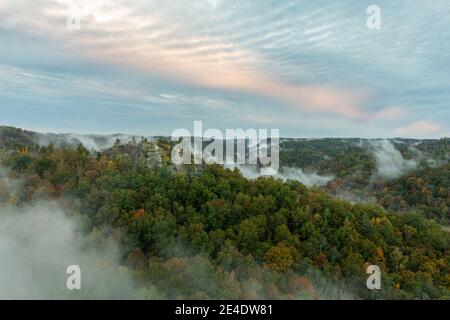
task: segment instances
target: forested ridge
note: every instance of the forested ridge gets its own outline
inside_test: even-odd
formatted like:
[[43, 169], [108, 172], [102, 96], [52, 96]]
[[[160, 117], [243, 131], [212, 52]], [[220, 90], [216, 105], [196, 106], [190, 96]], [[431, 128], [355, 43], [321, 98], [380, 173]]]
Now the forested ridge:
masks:
[[[298, 181], [283, 181], [270, 178], [245, 179], [237, 169], [233, 171], [217, 165], [187, 166], [180, 171], [171, 165], [168, 157], [169, 147], [163, 138], [157, 143], [163, 160], [161, 165], [149, 166], [146, 151], [155, 149], [155, 142], [144, 140], [133, 143], [134, 147], [120, 148], [118, 143], [106, 152], [91, 152], [82, 146], [39, 146], [18, 136], [2, 146], [1, 163], [7, 169], [9, 179], [23, 182], [19, 191], [0, 184], [0, 199], [3, 204], [19, 206], [44, 199], [56, 201], [70, 213], [83, 217], [85, 234], [100, 243], [112, 239], [120, 244], [123, 265], [133, 274], [140, 298], [284, 298], [288, 299], [311, 298], [332, 298], [441, 299], [450, 297], [449, 248], [449, 234], [438, 223], [407, 207], [399, 213], [390, 197], [413, 197], [408, 188], [416, 188], [410, 176], [383, 189], [385, 208], [376, 204], [354, 204], [330, 196], [323, 189], [306, 187]], [[432, 182], [442, 176], [425, 170], [417, 175], [430, 189], [432, 196], [445, 196], [448, 180]], [[380, 265], [382, 272], [382, 291], [369, 291], [366, 287], [366, 267], [371, 264]], [[422, 202], [419, 196], [409, 202]], [[397, 189], [404, 184], [406, 189]]]
[[402, 212], [410, 210], [417, 210], [427, 217], [435, 220], [447, 226], [450, 221], [450, 164], [446, 164], [435, 168], [430, 167], [413, 172], [406, 175], [393, 181], [389, 181], [376, 190], [379, 203], [385, 207], [398, 212]]
[[[448, 138], [433, 140], [392, 139], [387, 146], [392, 146], [392, 150], [378, 150], [377, 140], [351, 139], [326, 139], [304, 140], [287, 139], [281, 146], [280, 160], [283, 165], [298, 167], [314, 170], [323, 175], [331, 175], [335, 177], [324, 188], [328, 193], [351, 201], [362, 202], [373, 201], [388, 209], [401, 212], [414, 210], [445, 225], [450, 224], [450, 142]], [[393, 176], [386, 177], [377, 173], [380, 168], [392, 168]], [[402, 168], [409, 164], [410, 168]]]

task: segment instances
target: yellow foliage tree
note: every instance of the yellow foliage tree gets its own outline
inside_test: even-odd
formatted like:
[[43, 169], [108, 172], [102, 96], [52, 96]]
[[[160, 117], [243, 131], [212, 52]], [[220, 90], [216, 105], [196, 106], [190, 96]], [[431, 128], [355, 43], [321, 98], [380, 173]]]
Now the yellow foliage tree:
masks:
[[292, 249], [284, 244], [280, 242], [279, 244], [270, 248], [266, 253], [265, 258], [267, 267], [271, 270], [275, 272], [285, 272], [292, 266], [293, 262]]

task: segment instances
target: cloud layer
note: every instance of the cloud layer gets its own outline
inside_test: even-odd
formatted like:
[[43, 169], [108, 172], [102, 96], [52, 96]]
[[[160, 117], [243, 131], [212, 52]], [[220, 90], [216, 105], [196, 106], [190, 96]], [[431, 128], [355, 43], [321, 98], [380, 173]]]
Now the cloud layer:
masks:
[[[135, 290], [131, 275], [120, 269], [117, 251], [110, 248], [98, 249], [77, 231], [79, 227], [75, 219], [71, 218], [54, 203], [42, 202], [31, 206], [20, 208], [9, 206], [0, 208], [0, 275], [0, 299], [106, 299], [135, 298]], [[66, 282], [69, 276], [66, 272], [68, 267], [76, 264], [81, 270], [81, 290], [72, 291], [67, 289]]]
[[0, 53], [0, 100], [1, 122], [43, 130], [108, 133], [120, 131], [132, 134], [165, 134], [200, 119], [214, 127], [254, 127], [262, 123], [278, 128], [287, 136], [408, 136], [413, 133], [406, 128], [419, 124], [423, 130], [417, 134], [427, 137], [438, 137], [447, 133], [449, 91], [448, 64], [445, 53], [450, 49], [449, 15], [450, 5], [445, 1], [435, 1], [432, 6], [419, 2], [414, 5], [380, 1], [382, 30], [372, 31], [366, 28], [368, 2], [346, 3], [265, 0], [245, 2], [237, 1], [201, 0], [194, 3], [178, 0], [168, 2], [152, 1], [99, 0], [95, 1], [41, 0], [33, 2], [0, 0], [0, 13], [3, 22], [0, 28], [0, 43], [3, 49]]

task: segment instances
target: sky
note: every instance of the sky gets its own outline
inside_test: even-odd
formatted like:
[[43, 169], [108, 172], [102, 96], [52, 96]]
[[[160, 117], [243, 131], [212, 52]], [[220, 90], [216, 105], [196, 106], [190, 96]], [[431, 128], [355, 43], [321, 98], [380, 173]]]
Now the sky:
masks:
[[[450, 135], [450, 2], [446, 0], [434, 1], [390, 1], [214, 0], [142, 0], [0, 0], [0, 125], [9, 125], [43, 132], [106, 133], [121, 133], [143, 135], [170, 135], [175, 129], [184, 128], [193, 131], [193, 121], [202, 120], [204, 128], [252, 128], [279, 129], [282, 137], [392, 137], [437, 138]], [[374, 14], [366, 9], [375, 4], [380, 10], [380, 29], [369, 28], [367, 24]]]

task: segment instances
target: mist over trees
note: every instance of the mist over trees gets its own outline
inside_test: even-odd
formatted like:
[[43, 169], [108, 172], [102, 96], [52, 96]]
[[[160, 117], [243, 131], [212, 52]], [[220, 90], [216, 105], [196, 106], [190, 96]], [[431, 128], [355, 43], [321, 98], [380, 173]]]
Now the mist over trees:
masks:
[[[336, 140], [288, 141], [281, 153], [282, 165], [306, 169], [314, 168], [320, 175], [332, 175], [336, 178], [323, 187], [307, 187], [299, 181], [268, 178], [246, 179], [238, 169], [232, 170], [216, 165], [186, 166], [180, 169], [170, 164], [170, 144], [166, 140], [134, 142], [123, 148], [118, 141], [108, 150], [92, 152], [81, 145], [38, 145], [29, 133], [11, 129], [2, 132], [0, 160], [3, 167], [0, 182], [1, 221], [1, 236], [15, 246], [1, 245], [0, 249], [9, 259], [0, 262], [0, 277], [20, 280], [21, 269], [26, 258], [39, 262], [40, 252], [48, 258], [47, 265], [31, 263], [28, 267], [36, 271], [43, 266], [57, 274], [67, 255], [84, 265], [98, 259], [112, 274], [101, 284], [92, 280], [90, 298], [122, 298], [253, 299], [258, 298], [281, 299], [319, 299], [323, 298], [372, 299], [437, 299], [450, 297], [449, 256], [449, 233], [438, 224], [448, 221], [448, 164], [442, 164], [448, 140], [423, 142], [414, 148], [422, 153], [417, 159], [418, 168], [394, 178], [377, 177], [378, 159], [358, 140], [347, 143]], [[354, 190], [370, 181], [370, 186], [359, 194], [374, 196], [374, 203], [354, 203], [331, 196], [342, 190]], [[366, 267], [372, 264], [380, 266], [382, 273], [382, 291], [370, 292], [366, 287]], [[45, 291], [45, 282], [32, 283], [31, 288], [41, 288], [42, 298], [79, 297], [63, 291]], [[394, 145], [404, 159], [411, 159], [415, 154], [410, 147]], [[95, 268], [86, 267], [87, 283], [95, 278]], [[148, 161], [151, 152], [159, 154], [161, 162]], [[436, 164], [426, 163], [423, 154], [432, 154]], [[42, 249], [54, 242], [56, 250], [49, 253]], [[19, 242], [20, 235], [29, 233], [27, 242]], [[26, 244], [43, 240], [43, 246]], [[78, 248], [90, 248], [81, 254]], [[40, 295], [31, 291], [32, 298]], [[32, 217], [39, 220], [37, 226]]]

